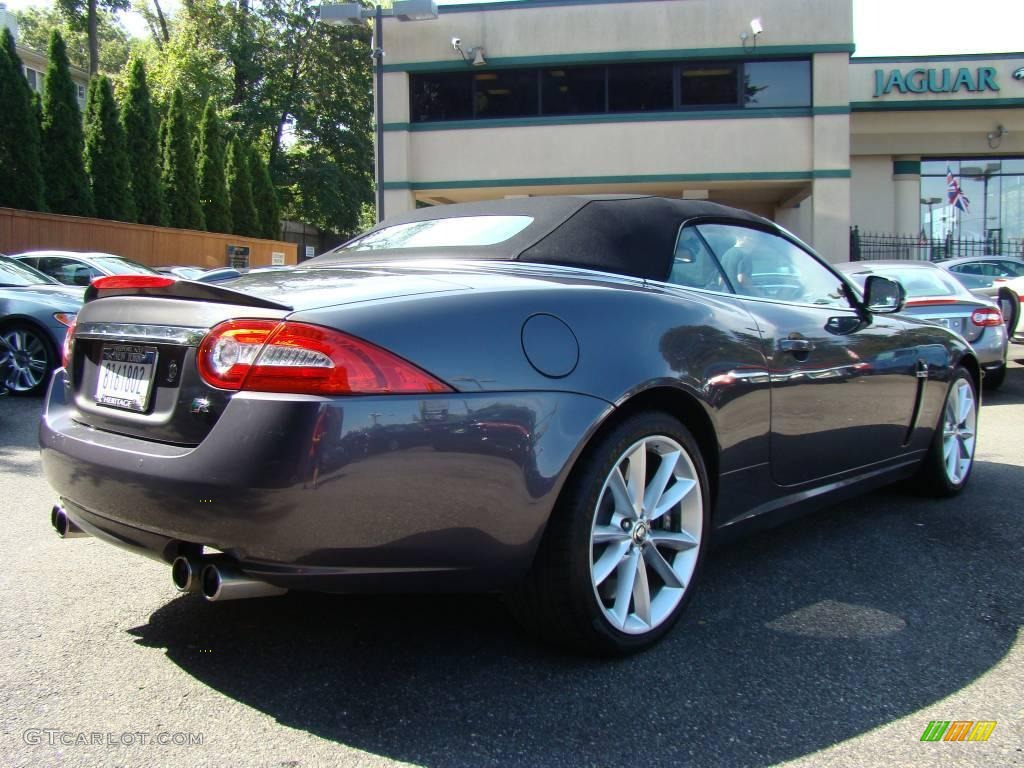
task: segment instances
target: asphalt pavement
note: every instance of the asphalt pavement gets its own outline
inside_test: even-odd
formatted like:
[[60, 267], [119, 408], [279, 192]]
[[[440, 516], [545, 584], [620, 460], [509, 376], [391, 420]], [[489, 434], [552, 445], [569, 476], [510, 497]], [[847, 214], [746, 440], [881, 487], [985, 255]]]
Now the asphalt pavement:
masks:
[[[1012, 365], [1005, 387], [984, 402], [976, 467], [969, 488], [956, 500], [934, 501], [886, 489], [716, 549], [687, 613], [667, 640], [645, 654], [617, 662], [577, 658], [538, 644], [522, 633], [497, 599], [486, 596], [365, 597], [302, 595], [218, 604], [174, 593], [167, 568], [91, 539], [59, 540], [49, 527], [52, 495], [40, 470], [35, 432], [40, 400], [0, 397], [0, 736], [0, 766], [425, 766], [429, 768], [484, 768], [488, 766], [902, 766], [1024, 766], [1024, 502], [1024, 366]], [[924, 728], [932, 721], [997, 721], [987, 742], [920, 742]]]

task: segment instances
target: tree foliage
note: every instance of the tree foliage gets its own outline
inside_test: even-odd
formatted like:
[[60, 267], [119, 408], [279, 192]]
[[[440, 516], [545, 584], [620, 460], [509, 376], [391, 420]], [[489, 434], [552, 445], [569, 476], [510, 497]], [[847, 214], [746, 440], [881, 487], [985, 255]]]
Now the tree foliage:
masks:
[[231, 204], [232, 232], [237, 235], [250, 236], [258, 236], [259, 227], [253, 197], [252, 182], [246, 150], [237, 137], [233, 137], [228, 147], [226, 165], [226, 175]]
[[112, 13], [125, 10], [130, 6], [129, 0], [55, 0], [60, 10], [76, 28], [85, 30], [87, 41], [88, 72], [92, 75], [98, 74], [100, 62], [100, 23], [99, 16], [102, 10]]
[[51, 35], [48, 51], [49, 63], [45, 79], [43, 102], [42, 135], [44, 150], [41, 155], [46, 203], [52, 212], [76, 215], [92, 215], [92, 200], [83, 160], [83, 143], [82, 123], [77, 100], [77, 89], [71, 78], [65, 46], [60, 33], [54, 30]]
[[124, 133], [110, 80], [106, 75], [99, 75], [91, 79], [87, 98], [85, 120], [85, 163], [91, 186], [95, 215], [101, 218], [122, 221], [135, 221], [135, 212], [130, 187], [130, 169]]
[[123, 92], [121, 117], [125, 138], [130, 177], [130, 188], [137, 221], [144, 224], [161, 225], [165, 220], [160, 176], [161, 160], [154, 109], [151, 102], [144, 64], [140, 59], [133, 59], [129, 67], [126, 85]]
[[[59, 31], [66, 43], [70, 63], [76, 68], [89, 71], [89, 51], [87, 25], [83, 25], [80, 20], [70, 17], [55, 6], [33, 6], [18, 12], [20, 44], [38, 51], [46, 51], [50, 34], [54, 30]], [[108, 10], [100, 9], [97, 15], [97, 30], [99, 50], [99, 71], [112, 75], [119, 73], [124, 69], [128, 61], [133, 41], [114, 13]]]
[[0, 112], [0, 206], [34, 210], [44, 210], [43, 181], [40, 157], [40, 134], [35, 102], [22, 70], [22, 63], [16, 52], [15, 41], [9, 29], [3, 28], [0, 49], [0, 104], [4, 105]]
[[212, 101], [208, 101], [204, 110], [198, 136], [199, 144], [198, 177], [200, 200], [207, 230], [213, 232], [232, 233], [231, 201], [228, 195], [225, 172], [225, 155], [221, 124]]
[[[362, 205], [373, 198], [372, 91], [368, 28], [330, 27], [317, 22], [315, 5], [303, 0], [262, 0], [258, 4], [243, 0], [187, 0], [169, 22], [169, 40], [150, 43], [143, 52], [155, 99], [164, 101], [176, 87], [182, 90], [188, 112], [197, 120], [209, 98], [220, 105], [220, 115], [244, 145], [258, 147], [269, 164], [271, 178], [275, 180], [284, 215], [331, 230], [353, 231]], [[326, 174], [335, 177], [343, 183], [305, 187], [306, 180]], [[313, 158], [315, 169], [303, 164]]]
[[186, 113], [182, 93], [176, 90], [172, 95], [164, 127], [162, 169], [162, 181], [168, 226], [190, 229], [204, 229], [203, 214], [200, 205], [195, 163], [192, 147], [192, 126]]
[[257, 229], [260, 237], [270, 239], [278, 239], [281, 233], [280, 218], [280, 206], [267, 164], [256, 151], [251, 151], [249, 157], [249, 164], [252, 180], [253, 199], [257, 217]]

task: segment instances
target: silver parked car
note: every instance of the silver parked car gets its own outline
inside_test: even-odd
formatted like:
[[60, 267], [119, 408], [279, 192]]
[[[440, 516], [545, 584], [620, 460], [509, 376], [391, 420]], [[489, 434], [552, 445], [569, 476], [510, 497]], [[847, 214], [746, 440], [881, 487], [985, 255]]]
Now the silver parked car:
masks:
[[836, 266], [862, 289], [867, 277], [874, 274], [893, 279], [903, 285], [907, 299], [903, 313], [943, 326], [958, 333], [970, 343], [985, 373], [984, 382], [987, 389], [997, 389], [1005, 379], [1008, 342], [1008, 335], [1002, 314], [995, 303], [974, 294], [948, 272], [929, 262], [900, 260], [846, 262]]
[[[972, 292], [996, 302], [1003, 314], [1011, 341], [1015, 335], [1024, 336], [1024, 331], [1020, 326], [1021, 298], [1024, 294], [1024, 259], [992, 255], [988, 256], [955, 258], [937, 262], [938, 266], [950, 272]], [[1024, 342], [1024, 337], [1019, 340]]]
[[0, 255], [0, 388], [18, 394], [39, 394], [45, 389], [52, 371], [60, 365], [62, 348], [67, 329], [73, 324], [83, 299], [83, 290], [62, 285], [51, 278], [9, 257]]
[[66, 285], [88, 286], [95, 277], [131, 274], [155, 275], [160, 273], [147, 266], [120, 256], [105, 253], [46, 250], [14, 254], [12, 257], [26, 264]]

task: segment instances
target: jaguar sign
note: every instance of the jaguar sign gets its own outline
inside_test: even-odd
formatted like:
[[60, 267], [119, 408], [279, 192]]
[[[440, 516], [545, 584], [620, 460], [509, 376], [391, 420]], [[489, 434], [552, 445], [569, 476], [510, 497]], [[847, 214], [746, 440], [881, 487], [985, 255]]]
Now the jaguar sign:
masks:
[[[1000, 92], [997, 77], [997, 70], [993, 67], [979, 67], [973, 70], [966, 67], [957, 69], [947, 68], [916, 68], [906, 71], [876, 69], [874, 73], [874, 98], [889, 94], [895, 91], [902, 94], [977, 92]], [[1024, 67], [1016, 71], [1013, 76], [1017, 79], [1024, 79]]]

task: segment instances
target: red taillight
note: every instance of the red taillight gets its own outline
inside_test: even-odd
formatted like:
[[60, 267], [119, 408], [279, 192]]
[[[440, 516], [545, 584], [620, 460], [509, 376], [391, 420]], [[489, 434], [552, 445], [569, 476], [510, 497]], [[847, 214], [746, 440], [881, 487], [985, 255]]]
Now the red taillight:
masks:
[[1002, 325], [1004, 322], [1001, 312], [995, 308], [980, 308], [973, 311], [971, 317], [971, 322], [976, 326], [981, 327]]
[[199, 346], [198, 364], [201, 377], [209, 384], [223, 389], [310, 394], [399, 394], [451, 392], [449, 387], [412, 364], [375, 345], [334, 330], [302, 323], [259, 320], [231, 320], [214, 327]]
[[74, 337], [77, 324], [77, 316], [72, 316], [71, 322], [67, 329], [62, 347], [62, 367], [70, 373], [73, 353]]
[[156, 288], [169, 286], [175, 282], [174, 278], [158, 275], [113, 275], [94, 279], [91, 284], [96, 290], [115, 289]]

